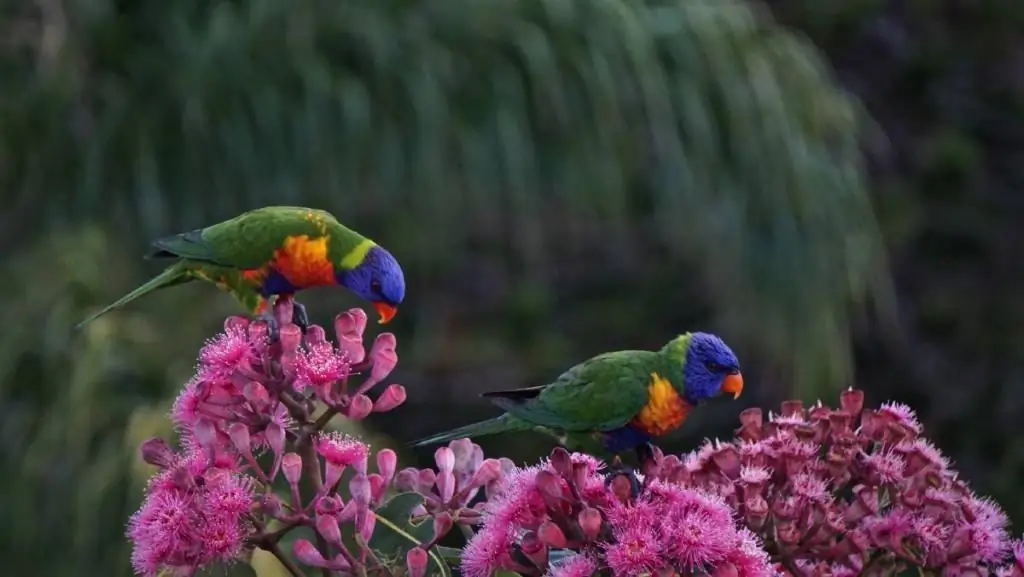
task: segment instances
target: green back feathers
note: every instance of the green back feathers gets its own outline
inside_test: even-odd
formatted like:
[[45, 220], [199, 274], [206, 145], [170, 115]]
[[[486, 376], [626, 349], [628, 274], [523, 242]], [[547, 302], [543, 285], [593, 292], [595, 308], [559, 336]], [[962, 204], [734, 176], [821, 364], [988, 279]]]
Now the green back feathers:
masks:
[[[302, 207], [272, 206], [249, 211], [233, 218], [208, 227], [159, 239], [153, 243], [156, 250], [155, 256], [171, 256], [242, 269], [259, 268], [272, 258], [276, 250], [282, 248], [289, 237], [307, 236], [311, 239], [327, 237], [327, 254], [332, 263], [339, 267], [344, 260], [350, 269], [357, 265], [366, 251], [373, 243], [361, 235], [339, 223], [335, 217], [326, 211]], [[347, 258], [355, 251], [359, 259]], [[362, 247], [361, 254], [356, 249]]]

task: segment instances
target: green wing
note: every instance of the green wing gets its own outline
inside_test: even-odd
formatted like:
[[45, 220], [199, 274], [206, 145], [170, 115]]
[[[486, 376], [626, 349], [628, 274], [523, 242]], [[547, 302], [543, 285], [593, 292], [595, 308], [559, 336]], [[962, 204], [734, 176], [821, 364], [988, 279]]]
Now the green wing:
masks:
[[332, 235], [350, 235], [355, 239], [358, 235], [341, 225], [331, 214], [321, 210], [300, 207], [272, 206], [249, 211], [233, 218], [211, 226], [159, 239], [152, 244], [157, 250], [154, 256], [173, 256], [235, 268], [246, 269], [258, 268], [267, 262], [288, 236], [307, 235], [313, 238], [323, 236], [326, 232]]
[[[495, 402], [510, 414], [533, 424], [571, 432], [607, 431], [623, 426], [636, 416], [648, 401], [647, 387], [650, 372], [657, 362], [657, 353], [649, 351], [617, 351], [596, 356], [569, 369], [550, 384], [532, 389], [523, 389], [519, 395], [512, 395], [513, 399], [500, 399], [501, 393], [491, 393], [500, 398]], [[533, 398], [521, 403], [513, 402], [516, 396], [523, 397], [529, 390], [540, 393]]]

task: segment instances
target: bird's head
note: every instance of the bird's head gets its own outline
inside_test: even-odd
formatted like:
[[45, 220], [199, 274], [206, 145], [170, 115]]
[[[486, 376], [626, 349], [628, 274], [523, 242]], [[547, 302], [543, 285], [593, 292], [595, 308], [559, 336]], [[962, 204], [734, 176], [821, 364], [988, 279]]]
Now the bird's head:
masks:
[[729, 393], [734, 399], [739, 397], [743, 390], [743, 380], [738, 359], [721, 338], [713, 334], [697, 332], [679, 338], [689, 337], [689, 343], [686, 349], [684, 370], [685, 396], [690, 404], [697, 404], [712, 397]]
[[386, 250], [378, 246], [373, 246], [367, 252], [362, 262], [353, 269], [339, 272], [336, 276], [337, 282], [359, 296], [371, 302], [379, 315], [379, 324], [386, 324], [396, 315], [398, 306], [404, 301], [405, 289], [404, 273], [397, 260]]

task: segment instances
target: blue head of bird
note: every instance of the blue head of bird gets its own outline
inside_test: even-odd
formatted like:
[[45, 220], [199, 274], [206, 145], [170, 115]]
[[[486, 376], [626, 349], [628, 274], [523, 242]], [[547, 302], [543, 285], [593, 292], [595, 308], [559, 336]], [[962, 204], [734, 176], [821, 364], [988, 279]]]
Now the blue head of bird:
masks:
[[353, 269], [336, 273], [337, 282], [359, 296], [371, 302], [378, 313], [380, 325], [388, 322], [396, 315], [398, 306], [404, 301], [405, 290], [404, 273], [397, 260], [386, 250], [378, 246], [373, 246], [367, 252], [362, 262]]
[[694, 405], [718, 395], [731, 394], [734, 399], [739, 397], [743, 389], [743, 380], [738, 359], [734, 353], [721, 338], [713, 334], [697, 332], [691, 334], [684, 367], [685, 395], [687, 401]]

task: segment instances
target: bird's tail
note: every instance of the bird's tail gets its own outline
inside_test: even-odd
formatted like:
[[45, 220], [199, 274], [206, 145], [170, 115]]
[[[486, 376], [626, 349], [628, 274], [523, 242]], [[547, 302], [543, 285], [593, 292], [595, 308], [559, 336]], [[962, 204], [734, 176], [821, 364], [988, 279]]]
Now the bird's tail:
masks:
[[170, 266], [158, 275], [77, 324], [75, 328], [79, 329], [108, 312], [121, 307], [153, 291], [192, 280], [189, 270], [182, 261]]
[[506, 414], [500, 416], [429, 436], [413, 442], [412, 446], [416, 447], [447, 442], [462, 438], [477, 437], [507, 432], [530, 430], [534, 427], [528, 423]]

